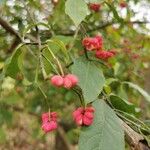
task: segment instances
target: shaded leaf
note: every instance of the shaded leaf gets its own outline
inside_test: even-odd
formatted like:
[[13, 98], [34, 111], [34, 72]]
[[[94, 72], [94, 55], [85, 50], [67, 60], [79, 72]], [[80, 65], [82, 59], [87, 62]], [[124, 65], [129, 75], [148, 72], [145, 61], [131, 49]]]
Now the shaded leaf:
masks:
[[117, 96], [118, 95], [111, 94], [110, 96], [110, 100], [114, 108], [115, 108], [122, 111], [134, 114], [136, 113], [136, 106], [135, 108], [134, 104], [131, 103]]
[[22, 59], [19, 59], [23, 56], [22, 55], [21, 56], [22, 52], [20, 48], [24, 45], [22, 44], [20, 44], [13, 53], [11, 57], [7, 59], [6, 64], [5, 62], [6, 66], [4, 67], [4, 71], [3, 69], [5, 75], [8, 76], [13, 77], [11, 78], [16, 78], [17, 73], [20, 71], [20, 67], [22, 66]]

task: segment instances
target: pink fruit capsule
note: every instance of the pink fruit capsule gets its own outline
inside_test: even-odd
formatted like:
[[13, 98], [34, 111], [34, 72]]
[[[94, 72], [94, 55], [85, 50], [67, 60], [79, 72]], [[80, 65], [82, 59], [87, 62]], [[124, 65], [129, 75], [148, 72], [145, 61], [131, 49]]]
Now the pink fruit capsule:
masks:
[[51, 84], [57, 87], [59, 87], [63, 86], [63, 84], [64, 80], [62, 76], [58, 75], [54, 75], [51, 79]]
[[72, 82], [69, 78], [65, 77], [64, 79], [63, 86], [68, 89], [72, 88], [73, 85]]
[[70, 81], [71, 79], [72, 85], [73, 86], [77, 85], [78, 81], [78, 80], [77, 76], [72, 74], [68, 74], [68, 76], [67, 74], [65, 78], [68, 78]]

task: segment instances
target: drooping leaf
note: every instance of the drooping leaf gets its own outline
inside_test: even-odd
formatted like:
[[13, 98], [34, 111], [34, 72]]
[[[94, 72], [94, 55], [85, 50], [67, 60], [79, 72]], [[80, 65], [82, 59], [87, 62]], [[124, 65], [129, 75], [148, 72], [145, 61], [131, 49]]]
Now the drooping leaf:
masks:
[[136, 107], [134, 106], [135, 105], [123, 99], [116, 95], [112, 94], [110, 96], [110, 100], [113, 106], [114, 107], [119, 110], [129, 113], [135, 114], [136, 112]]
[[83, 128], [80, 135], [79, 142], [79, 150], [124, 150], [124, 135], [123, 130], [120, 124], [119, 119], [115, 114], [113, 110], [102, 100], [98, 100], [94, 102], [93, 105], [95, 109], [94, 121], [92, 125], [88, 127]]
[[79, 82], [78, 84], [81, 88], [83, 92], [83, 94], [86, 104], [91, 102], [95, 100], [101, 92], [103, 88], [105, 81], [105, 79], [102, 72], [94, 63], [83, 58], [78, 58], [80, 59], [76, 59], [73, 66], [72, 65], [72, 70], [73, 74], [77, 75], [78, 79], [79, 77]]
[[84, 0], [67, 0], [65, 6], [65, 11], [68, 16], [69, 14], [69, 16], [73, 21], [76, 26], [78, 26], [85, 18], [88, 14], [89, 12], [87, 5]]
[[[49, 49], [44, 49], [42, 52], [42, 57], [43, 55], [42, 59], [46, 73], [49, 74], [50, 74], [50, 73], [52, 70], [52, 68], [49, 62], [51, 59], [52, 61], [52, 57], [48, 50]], [[46, 58], [45, 59], [45, 57], [46, 57]]]
[[22, 52], [20, 48], [24, 45], [22, 44], [20, 44], [13, 53], [11, 57], [8, 59], [7, 60], [5, 64], [7, 65], [3, 68], [5, 69], [3, 70], [5, 75], [8, 76], [13, 77], [11, 78], [16, 78], [17, 73], [20, 71], [20, 67], [22, 66], [22, 59], [19, 58], [23, 56], [22, 55], [21, 56]]
[[137, 85], [133, 83], [129, 82], [123, 82], [123, 84], [125, 84], [130, 85], [128, 86], [136, 90], [149, 102], [150, 102], [150, 96], [147, 92]]

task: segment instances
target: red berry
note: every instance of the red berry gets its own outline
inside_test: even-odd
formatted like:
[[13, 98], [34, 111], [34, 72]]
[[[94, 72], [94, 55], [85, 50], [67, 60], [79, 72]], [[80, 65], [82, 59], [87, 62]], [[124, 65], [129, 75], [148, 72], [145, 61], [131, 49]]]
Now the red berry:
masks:
[[94, 112], [95, 110], [92, 106], [90, 107], [86, 107], [85, 110], [87, 112]]
[[91, 125], [93, 123], [93, 119], [89, 119], [88, 117], [84, 116], [83, 119], [83, 124], [87, 126]]
[[42, 116], [42, 122], [48, 122], [50, 120], [48, 119], [55, 121], [57, 120], [57, 113], [55, 112], [51, 112], [50, 115], [48, 111], [47, 113], [43, 113]]
[[77, 85], [78, 81], [78, 80], [77, 76], [76, 76], [72, 74], [68, 74], [68, 76], [67, 74], [65, 78], [67, 78], [71, 80], [72, 84], [72, 86], [73, 86]]
[[44, 123], [43, 122], [42, 127], [43, 131], [46, 133], [54, 130], [57, 129], [58, 126], [56, 122], [52, 121]]
[[75, 86], [78, 82], [78, 78], [74, 75], [73, 74], [69, 74], [65, 76], [64, 79], [64, 84], [63, 84], [65, 88], [69, 89]]
[[76, 124], [78, 125], [82, 125], [83, 121], [82, 121], [84, 109], [81, 107], [78, 108], [78, 109], [74, 111], [72, 115], [74, 120], [75, 120]]
[[85, 116], [90, 119], [93, 119], [94, 116], [92, 112], [85, 112], [84, 115]]
[[75, 120], [76, 124], [81, 126], [82, 125], [86, 125], [87, 126], [91, 125], [93, 121], [94, 116], [93, 112], [94, 114], [94, 108], [92, 107], [88, 107], [84, 108], [80, 107], [74, 111], [73, 114], [73, 119]]
[[59, 87], [63, 86], [63, 84], [64, 80], [62, 76], [58, 75], [54, 75], [51, 79], [51, 84], [57, 87]]
[[42, 116], [42, 129], [45, 131], [43, 132], [47, 132], [46, 133], [54, 130], [57, 129], [57, 113], [55, 112], [48, 113], [50, 112], [46, 113], [43, 113]]
[[119, 4], [121, 8], [123, 8], [127, 7], [127, 3], [125, 2], [120, 2], [120, 4]]
[[100, 10], [101, 6], [100, 4], [92, 3], [90, 3], [89, 6], [90, 9], [96, 12], [98, 12]]
[[103, 51], [97, 50], [95, 56], [100, 59], [107, 60], [112, 57], [115, 55], [111, 52], [102, 50]]
[[69, 78], [65, 77], [64, 79], [64, 83], [63, 86], [68, 89], [72, 88], [73, 85], [71, 80]]
[[75, 118], [75, 120], [76, 124], [80, 126], [83, 125], [83, 115], [81, 114], [79, 115]]
[[73, 112], [73, 118], [77, 118], [76, 117], [84, 112], [84, 109], [81, 107], [78, 108], [78, 109]]
[[83, 39], [82, 44], [86, 49], [86, 50], [90, 51], [94, 50], [101, 49], [103, 44], [103, 40], [101, 36], [97, 36], [93, 37], [87, 37]]

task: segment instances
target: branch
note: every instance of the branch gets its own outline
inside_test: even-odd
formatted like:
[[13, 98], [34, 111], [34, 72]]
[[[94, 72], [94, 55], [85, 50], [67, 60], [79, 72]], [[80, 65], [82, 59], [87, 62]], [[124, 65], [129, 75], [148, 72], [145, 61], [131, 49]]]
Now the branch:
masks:
[[15, 32], [15, 28], [14, 30], [11, 25], [3, 19], [0, 17], [0, 25], [9, 33], [15, 36], [19, 39], [20, 39], [21, 42], [22, 40], [18, 32], [16, 30]]
[[[120, 22], [116, 22], [112, 21], [112, 22], [103, 23], [103, 24], [95, 28], [87, 30], [87, 32], [91, 32], [101, 29], [103, 29], [115, 24], [118, 24]], [[123, 21], [124, 24], [146, 24], [150, 23], [150, 22], [142, 21]]]
[[11, 53], [15, 48], [16, 50], [16, 48], [20, 43], [21, 41], [16, 37], [15, 37], [11, 44], [11, 46], [7, 49], [7, 53]]
[[124, 129], [126, 142], [130, 145], [131, 149], [132, 150], [150, 150], [150, 148], [142, 135], [136, 132], [123, 121], [120, 119], [123, 129]]
[[[104, 29], [112, 25], [120, 23], [118, 22], [110, 21], [112, 22], [107, 22], [103, 23], [100, 25], [96, 27], [91, 29], [87, 29], [86, 32], [88, 33], [93, 32], [100, 29]], [[56, 35], [71, 36], [73, 36], [75, 33], [75, 31], [61, 31], [55, 30]], [[150, 22], [142, 21], [123, 21], [124, 24], [146, 24], [150, 23]], [[50, 32], [47, 30], [43, 30], [41, 34], [45, 36], [45, 38], [50, 38], [52, 36]], [[83, 32], [78, 32], [81, 33]]]
[[13, 29], [11, 25], [6, 21], [2, 18], [0, 16], [0, 25], [9, 33], [15, 36], [15, 38], [12, 43], [10, 47], [7, 51], [9, 53], [10, 53], [19, 45], [22, 40], [22, 39], [17, 31], [14, 30], [16, 29]]

